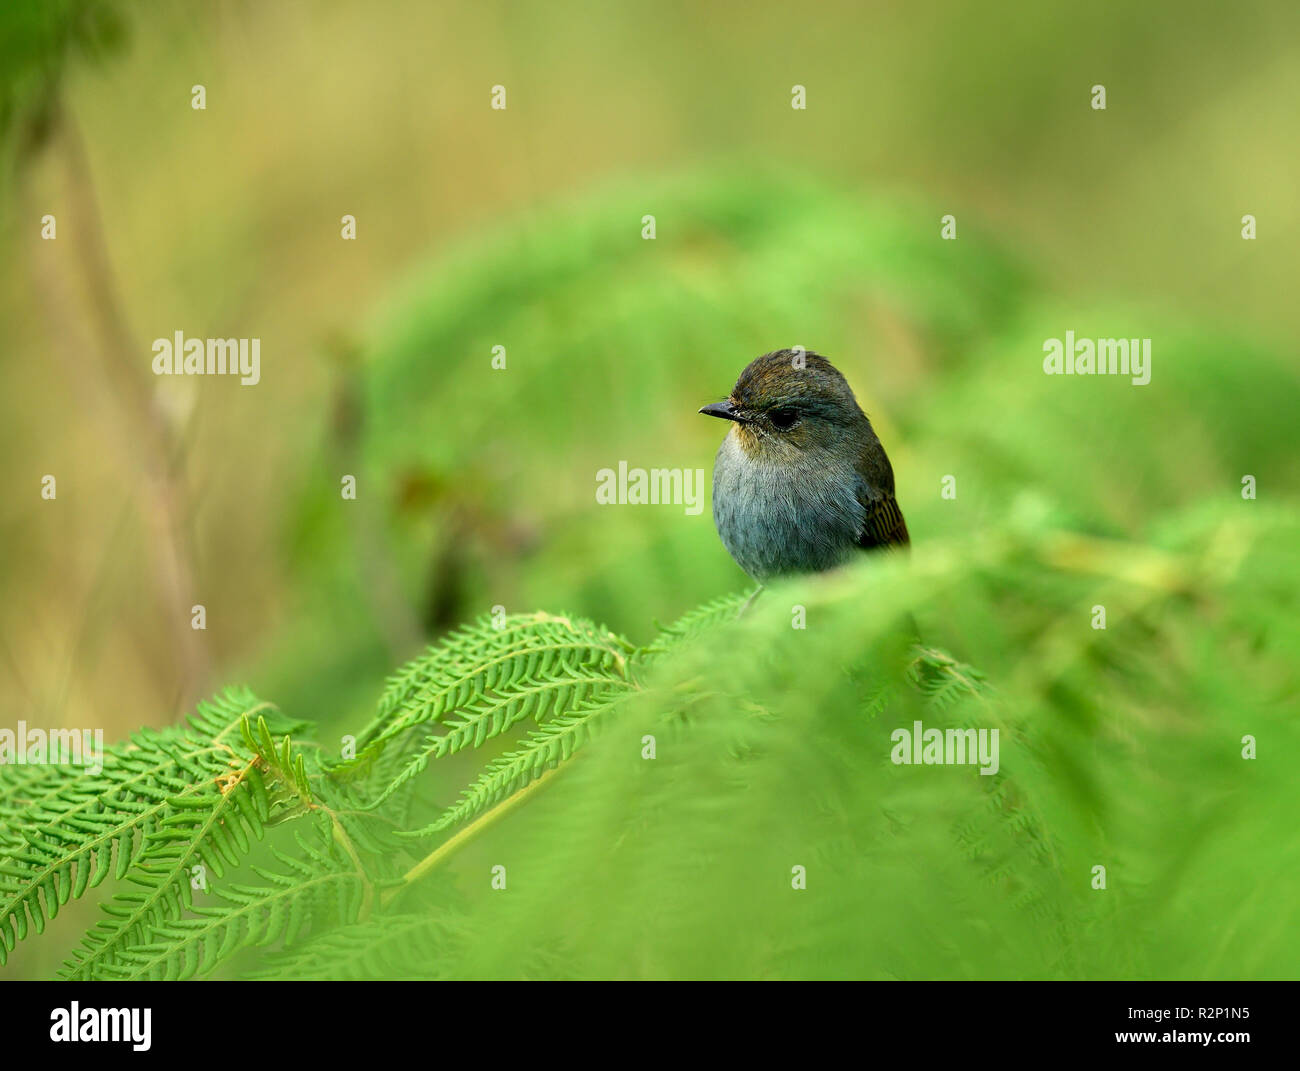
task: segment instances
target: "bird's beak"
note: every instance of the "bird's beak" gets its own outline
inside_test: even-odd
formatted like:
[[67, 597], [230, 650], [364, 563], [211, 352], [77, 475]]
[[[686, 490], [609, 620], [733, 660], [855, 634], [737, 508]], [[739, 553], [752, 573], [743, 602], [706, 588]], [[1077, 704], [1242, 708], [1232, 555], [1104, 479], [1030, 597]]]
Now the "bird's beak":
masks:
[[743, 423], [745, 422], [741, 417], [733, 404], [729, 400], [704, 406], [698, 412], [702, 414]]

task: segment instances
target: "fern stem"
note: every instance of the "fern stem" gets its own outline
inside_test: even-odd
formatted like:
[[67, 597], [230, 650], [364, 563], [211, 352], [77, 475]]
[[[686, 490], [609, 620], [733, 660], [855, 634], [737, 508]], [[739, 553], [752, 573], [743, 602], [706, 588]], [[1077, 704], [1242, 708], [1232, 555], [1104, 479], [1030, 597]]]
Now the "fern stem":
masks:
[[332, 827], [332, 838], [348, 855], [363, 885], [363, 900], [358, 916], [358, 921], [365, 921], [369, 916], [372, 908], [374, 888], [351, 839], [344, 828], [335, 811], [321, 804], [314, 805], [328, 816]]
[[558, 765], [553, 767], [480, 816], [442, 844], [403, 875], [402, 884], [385, 892], [381, 897], [381, 904], [387, 908], [403, 891], [435, 869], [453, 854], [515, 808], [551, 779], [562, 767]]

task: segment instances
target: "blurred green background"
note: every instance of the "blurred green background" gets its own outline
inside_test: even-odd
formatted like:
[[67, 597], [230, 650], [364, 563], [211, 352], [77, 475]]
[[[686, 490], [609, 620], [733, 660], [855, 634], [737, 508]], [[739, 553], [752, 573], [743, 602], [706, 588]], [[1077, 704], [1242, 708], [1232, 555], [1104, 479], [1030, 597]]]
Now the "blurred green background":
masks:
[[[386, 673], [431, 638], [494, 607], [573, 611], [644, 642], [660, 622], [746, 583], [717, 540], [707, 508], [596, 506], [596, 471], [618, 465], [710, 469], [722, 428], [696, 415], [760, 352], [800, 344], [827, 354], [844, 371], [888, 447], [914, 543], [960, 540], [1029, 513], [1081, 532], [1145, 543], [1174, 515], [1212, 501], [1241, 508], [1240, 477], [1255, 475], [1262, 499], [1295, 505], [1300, 309], [1294, 299], [1300, 155], [1300, 10], [1293, 4], [827, 4], [432, 4], [386, 3], [65, 4], [95, 47], [56, 47], [23, 3], [0, 13], [8, 122], [0, 220], [0, 478], [0, 697], [6, 722], [104, 727], [109, 738], [179, 718], [196, 697], [241, 680], [294, 714], [346, 730], [367, 716]], [[261, 383], [152, 378], [150, 341], [175, 333], [262, 339]], [[1042, 339], [1078, 335], [1153, 338], [1152, 384], [1043, 376]], [[947, 639], [975, 643], [987, 626], [972, 620]], [[43, 214], [58, 217], [58, 240], [39, 239]], [[955, 215], [959, 240], [940, 241], [940, 218]], [[57, 475], [57, 501], [39, 499], [43, 474]], [[342, 215], [356, 215], [358, 240], [340, 240]], [[357, 501], [340, 499], [342, 475], [358, 477]], [[189, 629], [193, 603], [206, 606], [207, 631]], [[207, 110], [190, 109], [191, 85], [206, 86]], [[1257, 216], [1259, 240], [1241, 239], [1244, 214]], [[790, 108], [792, 85], [807, 86], [807, 110]], [[488, 107], [495, 84], [507, 87], [507, 110]], [[1106, 85], [1106, 111], [1089, 107], [1096, 83]], [[641, 240], [643, 215], [656, 216], [657, 239]], [[940, 498], [943, 476], [956, 476], [957, 499]], [[494, 345], [506, 346], [507, 369], [491, 368]]]

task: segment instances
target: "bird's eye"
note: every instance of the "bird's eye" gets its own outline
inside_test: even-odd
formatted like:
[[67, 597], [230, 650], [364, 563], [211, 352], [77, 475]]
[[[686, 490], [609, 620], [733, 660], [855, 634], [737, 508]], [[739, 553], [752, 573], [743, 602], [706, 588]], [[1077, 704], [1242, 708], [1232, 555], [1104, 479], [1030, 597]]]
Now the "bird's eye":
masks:
[[772, 411], [769, 415], [771, 422], [776, 429], [782, 431], [791, 429], [799, 420], [798, 414], [794, 409], [786, 408], [780, 408]]

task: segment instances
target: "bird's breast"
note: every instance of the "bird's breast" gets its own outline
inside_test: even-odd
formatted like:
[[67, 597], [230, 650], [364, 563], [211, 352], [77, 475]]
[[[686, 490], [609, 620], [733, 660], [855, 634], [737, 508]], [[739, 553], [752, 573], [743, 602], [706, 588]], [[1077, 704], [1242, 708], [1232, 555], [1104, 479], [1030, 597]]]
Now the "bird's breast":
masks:
[[730, 433], [719, 448], [714, 470], [713, 503], [715, 523], [723, 543], [742, 569], [758, 580], [786, 573], [817, 571], [840, 565], [854, 553], [865, 515], [856, 493], [858, 474], [827, 455], [803, 454], [774, 460], [748, 450]]

